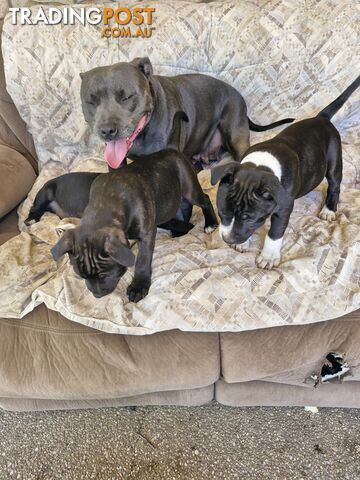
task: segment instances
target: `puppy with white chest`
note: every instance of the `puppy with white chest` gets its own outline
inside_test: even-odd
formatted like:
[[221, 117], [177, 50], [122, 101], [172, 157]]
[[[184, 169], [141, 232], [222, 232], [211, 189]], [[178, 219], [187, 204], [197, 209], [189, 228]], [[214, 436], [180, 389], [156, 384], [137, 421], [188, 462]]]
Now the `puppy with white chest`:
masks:
[[267, 218], [271, 216], [271, 225], [265, 240], [262, 251], [255, 261], [260, 268], [270, 269], [279, 265], [281, 257], [281, 248], [285, 231], [296, 199], [305, 195], [318, 186], [326, 176], [328, 187], [325, 204], [320, 213], [320, 218], [329, 221], [335, 221], [342, 178], [342, 152], [340, 135], [330, 120], [360, 84], [359, 76], [338, 98], [320, 112], [316, 117], [298, 122], [286, 128], [272, 139], [252, 146], [246, 152], [241, 162], [230, 162], [217, 166], [212, 170], [211, 181], [213, 185], [220, 181], [217, 196], [217, 206], [221, 221], [220, 232], [224, 241], [233, 246], [244, 244], [258, 228], [264, 224]]

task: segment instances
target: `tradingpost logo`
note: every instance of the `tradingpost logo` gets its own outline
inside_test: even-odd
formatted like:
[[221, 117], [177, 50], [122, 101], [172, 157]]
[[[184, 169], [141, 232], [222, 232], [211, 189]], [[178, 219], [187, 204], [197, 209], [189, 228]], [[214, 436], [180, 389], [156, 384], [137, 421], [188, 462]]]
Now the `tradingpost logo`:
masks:
[[66, 7], [62, 8], [52, 7], [45, 9], [41, 7], [36, 11], [33, 12], [30, 8], [22, 7], [17, 7], [9, 8], [12, 20], [12, 24], [31, 25], [36, 25], [40, 24], [49, 25], [56, 25], [61, 23], [65, 25], [74, 25], [78, 23], [85, 25], [98, 25], [102, 24], [103, 28], [101, 33], [102, 37], [111, 38], [149, 38], [155, 29], [152, 25], [155, 8], [149, 7], [126, 7], [120, 6], [115, 8], [83, 7]]

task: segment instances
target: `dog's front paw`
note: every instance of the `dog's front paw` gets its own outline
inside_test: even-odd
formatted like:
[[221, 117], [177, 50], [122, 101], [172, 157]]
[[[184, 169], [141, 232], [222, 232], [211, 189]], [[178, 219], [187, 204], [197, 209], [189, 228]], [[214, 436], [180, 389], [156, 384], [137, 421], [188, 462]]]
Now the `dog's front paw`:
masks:
[[250, 246], [250, 242], [248, 241], [245, 242], [240, 244], [230, 244], [229, 246], [236, 251], [240, 253], [243, 253], [248, 251]]
[[129, 301], [136, 303], [143, 299], [143, 298], [147, 296], [150, 286], [149, 282], [133, 282], [128, 286], [127, 290], [127, 294], [129, 299]]
[[275, 267], [279, 266], [281, 258], [277, 256], [269, 255], [267, 255], [262, 252], [262, 253], [257, 256], [256, 261], [256, 265], [260, 268], [269, 270]]
[[280, 264], [281, 257], [281, 253], [282, 238], [274, 240], [267, 235], [265, 239], [264, 245], [261, 253], [257, 256], [256, 261], [256, 265], [260, 268], [269, 270], [276, 267]]
[[336, 212], [335, 212], [331, 210], [325, 205], [319, 214], [319, 217], [322, 219], [330, 222], [335, 220], [336, 218]]
[[219, 224], [212, 224], [214, 225], [209, 225], [205, 227], [204, 226], [204, 231], [205, 233], [209, 234], [213, 232], [217, 229], [218, 225]]

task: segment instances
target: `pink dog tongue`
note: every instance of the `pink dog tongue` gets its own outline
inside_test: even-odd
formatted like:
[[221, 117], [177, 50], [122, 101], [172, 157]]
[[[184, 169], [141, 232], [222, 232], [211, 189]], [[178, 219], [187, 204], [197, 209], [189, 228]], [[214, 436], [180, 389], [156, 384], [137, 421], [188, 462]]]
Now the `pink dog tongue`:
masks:
[[126, 139], [120, 139], [122, 140], [112, 141], [107, 143], [104, 156], [105, 160], [111, 168], [116, 169], [120, 166], [126, 155], [128, 150], [127, 143]]
[[105, 160], [111, 168], [116, 169], [120, 166], [126, 155], [131, 148], [133, 143], [138, 135], [144, 127], [146, 122], [146, 114], [140, 120], [137, 125], [133, 133], [127, 138], [108, 142], [106, 145], [104, 156]]

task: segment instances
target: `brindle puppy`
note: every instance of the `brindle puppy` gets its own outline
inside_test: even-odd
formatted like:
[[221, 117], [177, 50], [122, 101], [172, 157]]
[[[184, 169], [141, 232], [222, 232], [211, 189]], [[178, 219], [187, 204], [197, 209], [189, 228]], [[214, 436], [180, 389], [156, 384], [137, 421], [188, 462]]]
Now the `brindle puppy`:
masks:
[[129, 247], [128, 239], [135, 239], [138, 243], [138, 254], [136, 260], [134, 278], [127, 291], [129, 300], [137, 302], [146, 296], [150, 288], [152, 259], [155, 242], [156, 226], [167, 222], [174, 217], [180, 205], [181, 198], [185, 198], [192, 205], [196, 205], [202, 208], [205, 219], [205, 231], [210, 232], [216, 228], [217, 220], [209, 198], [201, 189], [194, 167], [184, 155], [175, 150], [168, 149], [141, 159], [114, 172], [100, 175], [94, 182], [91, 188], [89, 203], [86, 208], [79, 227], [65, 232], [63, 236], [51, 250], [55, 261], [68, 252], [72, 265], [77, 273], [84, 279], [89, 290], [98, 298], [113, 292], [127, 268], [134, 264], [135, 258]]

